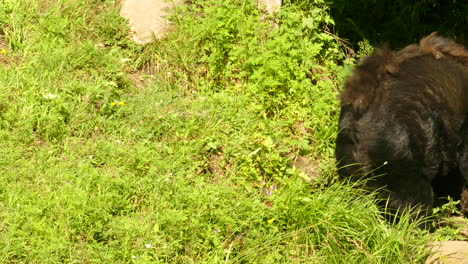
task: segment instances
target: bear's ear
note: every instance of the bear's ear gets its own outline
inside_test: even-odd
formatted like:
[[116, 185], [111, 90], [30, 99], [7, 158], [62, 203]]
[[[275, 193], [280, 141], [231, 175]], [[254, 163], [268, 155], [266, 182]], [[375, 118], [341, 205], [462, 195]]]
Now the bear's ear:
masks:
[[376, 88], [379, 84], [376, 77], [371, 77], [369, 73], [365, 72], [356, 71], [351, 77], [347, 79], [345, 83], [345, 87], [344, 91], [340, 95], [340, 100], [342, 105], [350, 105], [354, 110], [357, 114], [361, 115], [367, 111], [369, 107], [373, 100]]
[[352, 105], [354, 109], [357, 113], [362, 114], [366, 112], [372, 103], [380, 88], [382, 82], [386, 79], [389, 74], [395, 74], [398, 70], [398, 66], [395, 62], [395, 53], [391, 51], [387, 46], [382, 49], [378, 49], [374, 54], [363, 59], [356, 68], [351, 76], [346, 79], [344, 87], [344, 91], [340, 94], [340, 100], [343, 105]]
[[351, 107], [353, 112], [360, 115], [364, 114], [368, 109], [369, 105], [369, 103], [366, 97], [363, 93], [350, 93], [344, 92], [340, 94], [340, 99], [343, 106], [347, 106], [348, 110]]

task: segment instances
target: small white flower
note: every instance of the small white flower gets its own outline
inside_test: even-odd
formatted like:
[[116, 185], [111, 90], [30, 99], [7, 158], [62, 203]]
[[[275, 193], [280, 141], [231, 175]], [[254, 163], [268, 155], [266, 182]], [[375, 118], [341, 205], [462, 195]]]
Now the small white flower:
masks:
[[52, 100], [58, 97], [56, 96], [58, 95], [51, 93], [46, 93], [48, 94], [44, 94], [43, 96], [45, 99]]
[[94, 157], [95, 156], [91, 155], [90, 154], [89, 159], [93, 159]]
[[136, 259], [137, 257], [133, 255], [134, 256], [131, 256], [132, 259]]
[[151, 244], [145, 244], [146, 249], [147, 248], [151, 248]]
[[171, 72], [167, 72], [167, 76], [172, 76], [172, 73]]
[[114, 141], [117, 143], [121, 143], [121, 141], [119, 140]]
[[136, 130], [132, 128], [131, 131], [132, 132], [136, 132]]
[[112, 81], [109, 81], [105, 83], [108, 87], [109, 86], [116, 88], [118, 87], [117, 83]]
[[123, 58], [119, 61], [122, 63], [126, 63], [131, 61], [131, 59], [129, 58]]

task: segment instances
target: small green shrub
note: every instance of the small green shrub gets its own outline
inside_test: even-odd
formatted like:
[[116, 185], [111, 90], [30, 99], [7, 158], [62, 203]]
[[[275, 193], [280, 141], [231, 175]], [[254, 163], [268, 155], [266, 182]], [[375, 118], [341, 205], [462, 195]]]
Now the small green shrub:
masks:
[[137, 58], [137, 62], [139, 66], [150, 65], [164, 78], [185, 87], [188, 92], [196, 90], [208, 94], [216, 93], [223, 90], [247, 95], [251, 98], [254, 109], [261, 116], [271, 119], [294, 119], [302, 123], [303, 131], [296, 131], [311, 144], [318, 145], [313, 151], [314, 155], [323, 154], [330, 155], [336, 130], [335, 124], [337, 116], [336, 105], [336, 72], [339, 68], [337, 65], [343, 58], [338, 41], [327, 29], [327, 25], [333, 24], [324, 1], [317, 0], [305, 5], [296, 5], [286, 2], [277, 16], [270, 16], [260, 12], [253, 0], [226, 1], [200, 0], [177, 9], [172, 17], [175, 27], [163, 41], [148, 46], [143, 53], [149, 59]]

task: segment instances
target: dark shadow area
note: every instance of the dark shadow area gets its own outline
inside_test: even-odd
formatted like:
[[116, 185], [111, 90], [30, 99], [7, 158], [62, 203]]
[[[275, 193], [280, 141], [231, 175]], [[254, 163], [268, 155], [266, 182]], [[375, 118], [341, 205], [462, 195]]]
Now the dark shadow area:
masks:
[[467, 44], [468, 31], [468, 0], [356, 0], [352, 1], [346, 0], [335, 0], [330, 3], [332, 17], [336, 23], [334, 31], [338, 36], [350, 41], [354, 49], [357, 49], [357, 43], [365, 38], [373, 45], [378, 45], [384, 43], [389, 43], [392, 48], [401, 48], [409, 44], [418, 42], [420, 38], [433, 32], [438, 31], [442, 35], [452, 38], [462, 43]]

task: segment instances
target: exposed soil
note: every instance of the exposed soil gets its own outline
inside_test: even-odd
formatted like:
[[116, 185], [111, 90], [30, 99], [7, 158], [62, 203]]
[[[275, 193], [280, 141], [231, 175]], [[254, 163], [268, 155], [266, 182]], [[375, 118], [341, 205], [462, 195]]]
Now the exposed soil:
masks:
[[468, 264], [468, 241], [444, 241], [442, 242], [434, 242], [430, 245], [431, 249], [431, 256], [427, 259], [426, 264]]
[[127, 19], [134, 34], [133, 37], [134, 41], [138, 43], [143, 44], [150, 42], [155, 38], [161, 38], [169, 22], [166, 18], [169, 9], [181, 4], [183, 0], [174, 0], [170, 1], [160, 0], [122, 0], [121, 10], [120, 12], [121, 16]]
[[465, 216], [468, 216], [468, 188], [465, 188], [463, 191], [462, 196], [460, 202], [461, 209]]
[[310, 180], [312, 181], [319, 177], [320, 176], [318, 170], [318, 162], [314, 160], [308, 159], [310, 158], [299, 156], [299, 155], [294, 158], [294, 160], [289, 164], [294, 167], [298, 170], [302, 172], [309, 177]]

